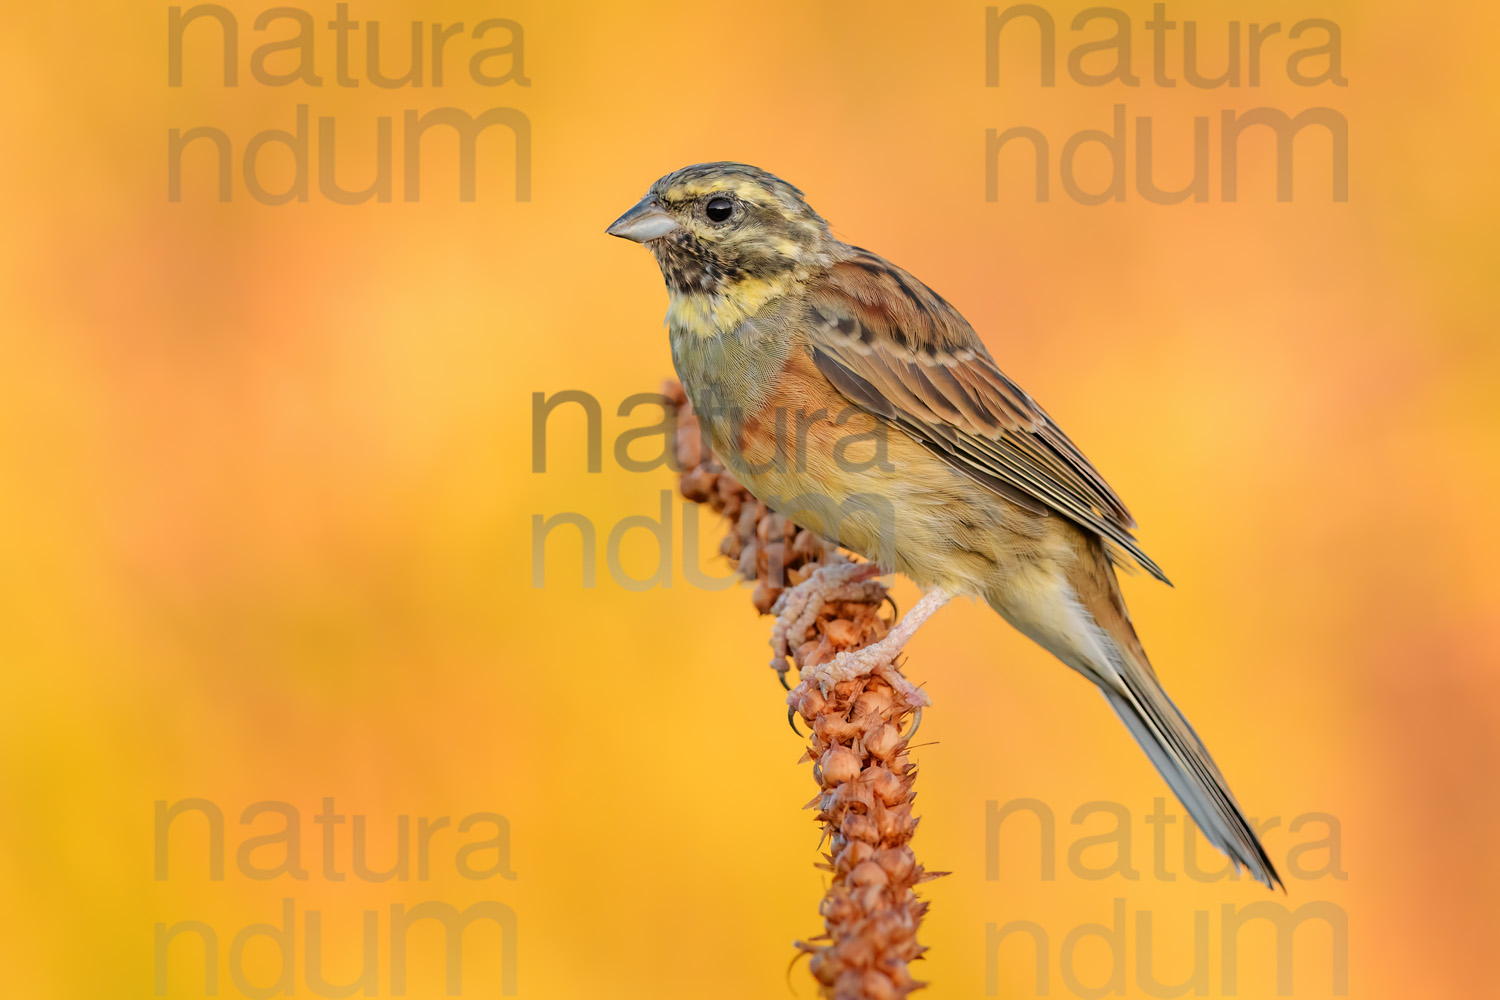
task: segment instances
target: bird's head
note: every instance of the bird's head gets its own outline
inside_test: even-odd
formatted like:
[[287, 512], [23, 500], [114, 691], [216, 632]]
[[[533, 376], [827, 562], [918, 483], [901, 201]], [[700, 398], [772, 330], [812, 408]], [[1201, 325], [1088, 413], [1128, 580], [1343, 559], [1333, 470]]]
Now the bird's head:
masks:
[[735, 162], [715, 162], [684, 167], [657, 180], [645, 197], [606, 229], [609, 234], [641, 243], [654, 252], [672, 295], [705, 295], [720, 297], [800, 280], [831, 263], [830, 250], [836, 243], [823, 219], [807, 204], [798, 188], [759, 168]]

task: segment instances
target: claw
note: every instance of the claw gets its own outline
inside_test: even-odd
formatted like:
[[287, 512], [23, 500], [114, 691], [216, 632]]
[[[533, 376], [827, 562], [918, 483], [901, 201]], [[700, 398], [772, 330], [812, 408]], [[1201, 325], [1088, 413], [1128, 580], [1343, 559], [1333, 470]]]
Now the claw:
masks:
[[797, 728], [795, 720], [796, 712], [795, 707], [788, 706], [787, 720], [794, 733], [800, 738], [804, 738], [804, 734]]
[[919, 706], [914, 709], [912, 726], [907, 732], [901, 735], [902, 739], [909, 742], [917, 732], [922, 722], [922, 708]]
[[776, 672], [778, 680], [783, 688], [788, 691], [792, 690], [791, 686], [788, 683], [786, 677], [788, 668], [784, 669], [778, 669]]

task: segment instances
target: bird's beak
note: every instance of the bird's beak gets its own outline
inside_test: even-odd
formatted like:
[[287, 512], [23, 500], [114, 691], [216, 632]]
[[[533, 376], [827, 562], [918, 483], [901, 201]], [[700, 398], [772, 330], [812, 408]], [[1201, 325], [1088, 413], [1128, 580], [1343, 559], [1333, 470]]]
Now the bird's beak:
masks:
[[607, 234], [641, 243], [667, 235], [680, 227], [653, 197], [649, 194], [607, 228]]

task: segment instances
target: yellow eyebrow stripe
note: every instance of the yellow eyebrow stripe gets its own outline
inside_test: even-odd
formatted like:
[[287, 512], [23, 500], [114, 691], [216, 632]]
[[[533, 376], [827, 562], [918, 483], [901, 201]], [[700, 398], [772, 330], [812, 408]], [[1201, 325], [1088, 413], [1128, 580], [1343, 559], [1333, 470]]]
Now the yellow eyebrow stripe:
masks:
[[751, 179], [745, 178], [714, 178], [710, 179], [696, 179], [676, 184], [663, 193], [667, 201], [689, 200], [711, 194], [731, 193], [744, 201], [759, 205], [770, 205], [775, 203], [768, 195], [764, 188]]

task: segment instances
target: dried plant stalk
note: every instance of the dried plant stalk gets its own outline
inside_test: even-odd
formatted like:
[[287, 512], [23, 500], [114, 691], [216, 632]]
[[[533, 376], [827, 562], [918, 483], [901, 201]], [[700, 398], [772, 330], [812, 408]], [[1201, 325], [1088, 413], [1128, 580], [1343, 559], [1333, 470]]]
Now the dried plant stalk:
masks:
[[[902, 733], [907, 721], [927, 701], [892, 670], [838, 683], [825, 693], [815, 681], [801, 681], [786, 700], [812, 731], [804, 760], [811, 760], [820, 791], [810, 804], [832, 848], [821, 865], [832, 877], [820, 909], [825, 933], [795, 946], [807, 955], [822, 996], [839, 1000], [885, 1000], [899, 998], [924, 985], [912, 979], [908, 965], [925, 951], [916, 938], [927, 903], [916, 896], [915, 886], [940, 874], [925, 872], [909, 844], [918, 822], [911, 810], [916, 769], [906, 753], [910, 732]], [[679, 488], [684, 496], [724, 514], [731, 527], [719, 550], [737, 563], [742, 578], [756, 581], [751, 600], [760, 614], [768, 614], [785, 587], [801, 582], [820, 566], [848, 561], [835, 547], [761, 504], [709, 454], [682, 388], [670, 381], [663, 390], [678, 406], [677, 456], [682, 470]], [[879, 614], [887, 589], [874, 580], [841, 587], [817, 612], [814, 622], [792, 651], [799, 668], [825, 663], [842, 650], [858, 650], [884, 637], [890, 624]]]

